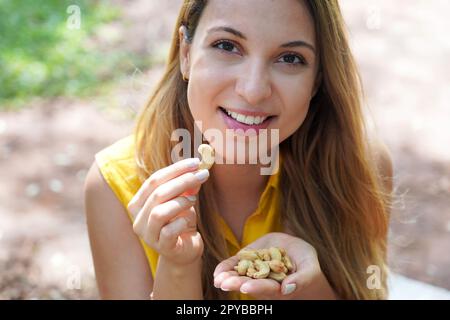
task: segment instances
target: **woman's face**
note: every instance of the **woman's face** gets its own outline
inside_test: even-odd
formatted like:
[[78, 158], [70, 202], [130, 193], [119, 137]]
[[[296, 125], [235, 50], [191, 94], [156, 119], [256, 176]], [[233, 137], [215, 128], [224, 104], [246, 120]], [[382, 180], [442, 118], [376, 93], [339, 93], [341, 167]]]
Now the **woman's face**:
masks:
[[[203, 133], [209, 129], [217, 129], [222, 133], [227, 146], [230, 141], [226, 140], [226, 129], [254, 129], [258, 135], [259, 129], [279, 130], [279, 142], [283, 141], [296, 131], [303, 122], [308, 112], [310, 101], [314, 94], [318, 64], [316, 49], [314, 23], [305, 4], [298, 0], [210, 0], [203, 12], [191, 44], [182, 41], [180, 54], [181, 70], [189, 80], [188, 89], [188, 102], [195, 121], [201, 121], [201, 129]], [[183, 26], [180, 30], [180, 40], [185, 35]]]

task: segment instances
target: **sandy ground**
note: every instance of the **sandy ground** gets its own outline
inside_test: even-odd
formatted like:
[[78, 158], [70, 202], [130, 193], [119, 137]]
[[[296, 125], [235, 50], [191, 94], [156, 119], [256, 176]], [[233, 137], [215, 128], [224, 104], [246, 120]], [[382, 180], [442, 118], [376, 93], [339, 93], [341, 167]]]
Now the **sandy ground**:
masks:
[[[392, 269], [399, 273], [431, 284], [450, 289], [450, 258], [448, 254], [450, 242], [450, 130], [447, 123], [450, 116], [448, 83], [450, 79], [450, 39], [445, 32], [450, 26], [446, 13], [450, 11], [450, 2], [437, 0], [425, 1], [418, 0], [374, 1], [346, 0], [341, 2], [344, 14], [351, 33], [352, 45], [360, 67], [365, 87], [368, 105], [381, 137], [391, 150], [395, 168], [396, 201], [393, 210], [389, 246], [389, 260]], [[125, 78], [111, 95], [84, 100], [70, 100], [63, 98], [34, 101], [31, 107], [16, 113], [0, 113], [0, 299], [97, 299], [97, 293], [83, 211], [82, 189], [85, 176], [96, 152], [130, 132], [133, 124], [133, 117], [162, 71], [161, 64], [150, 70], [137, 70]], [[162, 62], [181, 0], [157, 1], [138, 0], [131, 5], [123, 5], [124, 15], [121, 21], [110, 25], [111, 29], [121, 33], [122, 45], [130, 46], [135, 51], [159, 56]]]

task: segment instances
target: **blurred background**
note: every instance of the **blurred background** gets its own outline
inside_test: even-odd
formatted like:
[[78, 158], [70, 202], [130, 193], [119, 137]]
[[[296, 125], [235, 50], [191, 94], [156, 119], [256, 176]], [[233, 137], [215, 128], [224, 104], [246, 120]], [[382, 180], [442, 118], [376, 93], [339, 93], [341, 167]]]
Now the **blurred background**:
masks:
[[[176, 18], [182, 0], [89, 1], [75, 0], [18, 1], [0, 0], [0, 291], [0, 299], [98, 299], [83, 209], [83, 182], [96, 152], [131, 132], [134, 117], [162, 72]], [[450, 39], [444, 30], [450, 29], [450, 2], [446, 0], [340, 0], [342, 8], [350, 32], [352, 47], [360, 68], [365, 88], [367, 106], [380, 136], [390, 149], [394, 161], [396, 198], [392, 215], [389, 239], [389, 265], [397, 275], [393, 292], [398, 296], [413, 298], [440, 297], [449, 298], [450, 274]]]

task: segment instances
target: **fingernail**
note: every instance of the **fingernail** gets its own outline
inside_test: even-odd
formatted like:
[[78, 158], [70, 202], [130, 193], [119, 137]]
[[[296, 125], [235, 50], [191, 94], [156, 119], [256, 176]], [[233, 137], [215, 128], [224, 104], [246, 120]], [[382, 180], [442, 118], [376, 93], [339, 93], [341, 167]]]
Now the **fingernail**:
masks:
[[227, 292], [230, 291], [229, 289], [225, 288], [220, 287], [222, 288], [220, 289]]
[[194, 202], [196, 201], [196, 196], [190, 195], [192, 196], [186, 196], [186, 197], [189, 201]]
[[209, 176], [209, 171], [207, 169], [203, 169], [199, 171], [194, 174], [195, 177], [201, 182], [205, 181]]
[[240, 288], [240, 292], [244, 294], [248, 294], [248, 290], [246, 288], [242, 287]]
[[198, 168], [200, 161], [200, 159], [198, 158], [190, 158], [186, 160], [186, 165], [191, 168]]
[[283, 291], [283, 295], [287, 295], [290, 294], [295, 291], [296, 287], [296, 284], [288, 284], [284, 287]]

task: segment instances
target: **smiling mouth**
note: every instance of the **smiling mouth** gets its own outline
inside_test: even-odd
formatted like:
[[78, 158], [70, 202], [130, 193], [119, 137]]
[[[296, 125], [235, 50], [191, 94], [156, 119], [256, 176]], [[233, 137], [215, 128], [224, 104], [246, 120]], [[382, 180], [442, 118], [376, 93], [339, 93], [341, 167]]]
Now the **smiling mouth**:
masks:
[[234, 112], [228, 110], [220, 106], [219, 105], [219, 109], [225, 114], [229, 117], [238, 122], [248, 126], [257, 125], [261, 125], [267, 122], [271, 119], [275, 117], [276, 116], [248, 116]]

